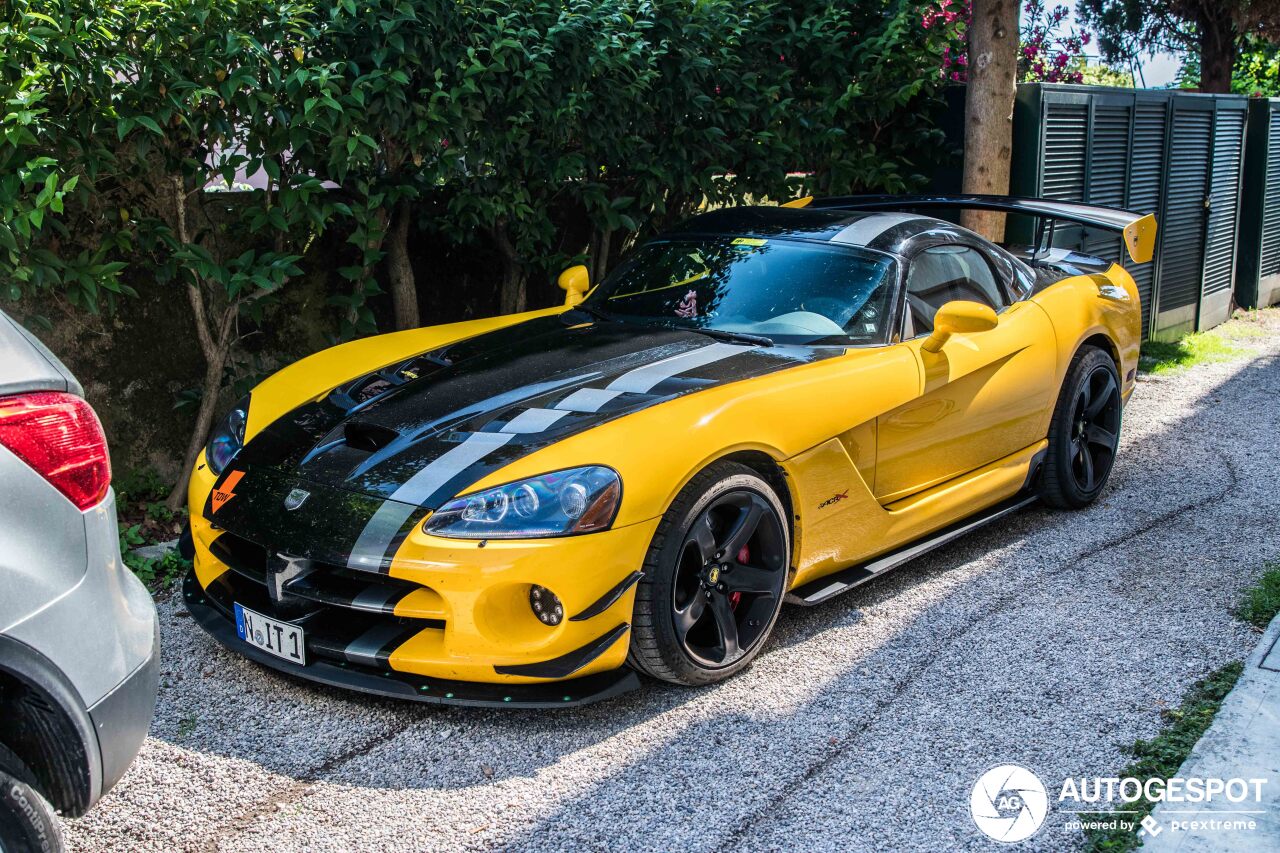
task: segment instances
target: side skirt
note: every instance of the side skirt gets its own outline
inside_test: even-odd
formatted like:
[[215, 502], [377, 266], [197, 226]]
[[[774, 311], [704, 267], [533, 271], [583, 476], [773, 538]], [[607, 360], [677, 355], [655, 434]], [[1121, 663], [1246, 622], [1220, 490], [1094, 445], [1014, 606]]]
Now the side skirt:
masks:
[[979, 513], [907, 545], [897, 551], [820, 578], [795, 589], [786, 595], [785, 602], [804, 606], [814, 606], [830, 599], [930, 551], [955, 540], [975, 530], [1038, 501], [1038, 497], [1033, 493], [1022, 492]]

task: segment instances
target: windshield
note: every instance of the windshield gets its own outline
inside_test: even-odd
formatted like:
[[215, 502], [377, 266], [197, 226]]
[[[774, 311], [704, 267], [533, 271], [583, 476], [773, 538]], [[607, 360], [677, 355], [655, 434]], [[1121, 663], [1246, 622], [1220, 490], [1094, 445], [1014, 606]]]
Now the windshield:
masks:
[[778, 239], [714, 237], [650, 242], [632, 253], [592, 294], [585, 305], [620, 321], [766, 336], [779, 343], [865, 345], [886, 342], [895, 282], [894, 262], [890, 257], [860, 249]]

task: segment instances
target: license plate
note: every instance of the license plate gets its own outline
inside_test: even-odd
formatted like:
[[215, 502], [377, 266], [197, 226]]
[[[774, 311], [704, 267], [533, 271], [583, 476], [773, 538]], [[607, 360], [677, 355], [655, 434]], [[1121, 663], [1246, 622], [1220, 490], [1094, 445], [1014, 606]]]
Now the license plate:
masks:
[[305, 633], [303, 629], [296, 625], [276, 620], [251, 610], [235, 603], [235, 617], [237, 632], [241, 639], [270, 654], [300, 665], [306, 665]]

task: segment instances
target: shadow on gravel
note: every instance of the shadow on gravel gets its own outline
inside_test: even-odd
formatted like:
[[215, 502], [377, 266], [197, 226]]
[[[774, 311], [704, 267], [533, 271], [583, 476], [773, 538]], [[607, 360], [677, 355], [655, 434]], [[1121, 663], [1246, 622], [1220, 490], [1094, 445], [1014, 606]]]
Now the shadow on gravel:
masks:
[[[600, 826], [645, 815], [657, 826], [677, 817], [729, 829], [706, 843], [720, 849], [781, 844], [803, 846], [804, 827], [834, 829], [835, 810], [863, 811], [848, 821], [863, 824], [869, 838], [882, 828], [884, 789], [868, 781], [878, 775], [885, 786], [912, 789], [912, 780], [934, 787], [993, 741], [997, 756], [1052, 768], [1073, 739], [1088, 739], [1093, 748], [1113, 750], [1119, 708], [1156, 717], [1158, 699], [1134, 709], [1141, 697], [1180, 693], [1203, 672], [1183, 671], [1181, 684], [1143, 683], [1143, 666], [1201, 648], [1187, 626], [1202, 627], [1206, 610], [1224, 622], [1256, 568], [1240, 564], [1225, 546], [1226, 530], [1198, 527], [1193, 512], [1227, 501], [1247, 488], [1272, 498], [1253, 507], [1261, 531], [1279, 511], [1270, 449], [1280, 443], [1280, 418], [1273, 403], [1254, 409], [1261, 416], [1251, 420], [1235, 415], [1233, 403], [1276, 396], [1280, 359], [1266, 357], [1249, 364], [1163, 428], [1123, 447], [1107, 491], [1099, 504], [1074, 514], [1033, 507], [997, 527], [986, 528], [818, 608], [785, 610], [771, 646], [747, 674], [751, 677], [790, 648], [804, 648], [833, 628], [849, 628], [857, 613], [872, 614], [940, 578], [956, 575], [955, 585], [891, 633], [882, 634], [798, 705], [746, 716], [713, 717], [688, 726], [618, 770], [583, 797], [571, 799], [515, 835], [486, 840], [504, 846], [555, 845], [584, 812]], [[735, 789], [735, 803], [718, 796], [671, 810], [665, 790], [672, 780], [660, 771], [692, 759], [710, 762], [704, 775], [693, 774], [689, 791]], [[979, 757], [976, 772], [962, 773], [954, 786], [955, 828], [973, 832], [967, 814], [968, 788], [992, 760]], [[739, 786], [735, 766], [762, 768], [758, 751], [769, 749], [767, 786]], [[1055, 671], [1060, 657], [1078, 657], [1067, 670], [1088, 672], [1088, 681], [1063, 683]], [[912, 727], [890, 711], [905, 701], [926, 724]], [[1260, 470], [1246, 483], [1234, 454], [1255, 457]], [[1049, 736], [1070, 710], [1084, 718], [1063, 737]], [[791, 824], [772, 838], [757, 831], [771, 819]], [[896, 745], [894, 752], [864, 752], [865, 742]], [[779, 676], [804, 681], [807, 671], [798, 666]], [[845, 794], [844, 803], [830, 802], [833, 788]], [[1105, 766], [1068, 768], [1099, 773]], [[812, 655], [832, 654], [832, 649], [811, 648]], [[1160, 616], [1178, 613], [1165, 627]]]
[[[1144, 532], [1179, 525], [1188, 509], [1223, 500], [1235, 485], [1234, 464], [1213, 446], [1273, 448], [1280, 439], [1280, 423], [1239, 423], [1229, 405], [1255, 393], [1275, 394], [1259, 383], [1260, 372], [1276, 372], [1276, 359], [1262, 359], [1242, 369], [1179, 419], [1124, 447], [1103, 501], [1079, 514], [1032, 508], [815, 609], [786, 608], [768, 647], [753, 667], [723, 685], [692, 690], [654, 684], [610, 702], [564, 712], [489, 711], [396, 703], [292, 681], [221, 650], [187, 618], [167, 614], [166, 692], [153, 735], [186, 750], [243, 760], [304, 783], [321, 779], [349, 787], [443, 792], [537, 776], [564, 763], [607, 753], [615, 759], [584, 792], [545, 803], [555, 807], [510, 835], [488, 835], [485, 844], [559, 846], [587, 812], [598, 827], [645, 817], [655, 825], [706, 819], [705, 827], [736, 827], [714, 845], [740, 843], [754, 824], [811, 784], [817, 775], [844, 762], [902, 772], [903, 755], [862, 755], [859, 743], [893, 721], [885, 716], [899, 701], [922, 690], [937, 698], [937, 714], [952, 713], [951, 698], [969, 690], [965, 707], [984, 707], [992, 729], [1016, 725], [1005, 716], [1039, 719], [1092, 689], [1102, 703], [1122, 703], [1131, 683], [1060, 684], [1051, 677], [1057, 656], [1098, 653], [1098, 666], [1114, 664], [1089, 638], [1103, 637], [1138, 667], [1146, 650], [1126, 646], [1125, 634], [1141, 624], [1153, 598], [1178, 608], [1192, 592], [1217, 608], [1245, 581], [1243, 574], [1205, 579], [1167, 557], [1148, 567], [1115, 553]], [[992, 643], [1006, 643], [1011, 630], [1037, 631], [1035, 654], [1001, 658]], [[933, 757], [951, 755], [955, 744], [925, 740], [916, 731], [911, 766], [928, 768]], [[628, 740], [630, 730], [661, 715], [671, 722], [636, 745]], [[993, 662], [1002, 660], [1005, 671], [994, 677]], [[1160, 643], [1194, 642], [1171, 635]], [[613, 742], [627, 745], [619, 759]], [[1041, 709], [1027, 712], [1029, 696]], [[1160, 558], [1161, 544], [1146, 546]], [[660, 831], [651, 842], [665, 847]]]

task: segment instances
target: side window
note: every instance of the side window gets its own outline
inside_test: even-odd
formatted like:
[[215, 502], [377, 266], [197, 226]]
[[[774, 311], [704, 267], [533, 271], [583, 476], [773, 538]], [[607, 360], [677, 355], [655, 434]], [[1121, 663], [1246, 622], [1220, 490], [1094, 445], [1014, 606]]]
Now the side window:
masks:
[[914, 337], [932, 332], [934, 315], [941, 306], [950, 301], [961, 300], [987, 304], [998, 312], [1008, 304], [989, 263], [980, 252], [970, 247], [959, 245], [944, 245], [924, 249], [910, 264], [906, 285], [906, 297], [908, 306], [906, 338]]

